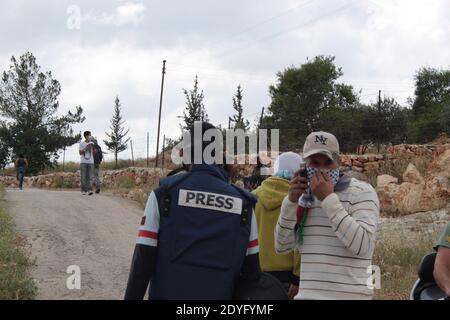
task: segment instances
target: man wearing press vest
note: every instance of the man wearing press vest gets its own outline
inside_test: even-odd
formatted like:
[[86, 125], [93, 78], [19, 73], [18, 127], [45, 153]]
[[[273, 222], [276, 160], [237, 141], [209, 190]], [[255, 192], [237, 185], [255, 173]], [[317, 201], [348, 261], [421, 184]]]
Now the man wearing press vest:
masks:
[[[209, 130], [219, 130], [208, 123], [196, 122], [190, 131], [190, 162], [189, 171], [161, 179], [159, 187], [151, 192], [143, 216], [132, 261], [125, 299], [143, 299], [149, 283], [149, 299], [231, 299], [239, 276], [260, 273], [259, 264], [257, 230], [253, 208], [256, 200], [250, 193], [230, 184], [228, 180], [228, 173], [223, 164], [208, 163], [202, 155], [200, 163], [193, 162], [195, 146], [200, 147], [202, 154], [209, 142], [203, 142], [203, 135]], [[201, 132], [201, 137], [195, 136], [194, 132]]]

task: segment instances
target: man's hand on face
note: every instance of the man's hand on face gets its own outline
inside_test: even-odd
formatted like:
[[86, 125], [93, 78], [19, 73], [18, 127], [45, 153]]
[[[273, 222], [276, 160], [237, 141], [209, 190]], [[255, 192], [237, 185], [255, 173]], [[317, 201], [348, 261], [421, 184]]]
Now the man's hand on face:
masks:
[[297, 203], [301, 195], [304, 193], [308, 186], [307, 182], [307, 178], [303, 177], [300, 175], [301, 171], [301, 169], [294, 174], [294, 178], [290, 181], [289, 186], [289, 188], [288, 197], [291, 202]]
[[311, 190], [314, 195], [315, 196], [321, 201], [323, 201], [326, 197], [334, 192], [334, 188], [331, 180], [328, 176], [327, 174], [323, 173], [320, 171], [318, 171], [311, 180]]

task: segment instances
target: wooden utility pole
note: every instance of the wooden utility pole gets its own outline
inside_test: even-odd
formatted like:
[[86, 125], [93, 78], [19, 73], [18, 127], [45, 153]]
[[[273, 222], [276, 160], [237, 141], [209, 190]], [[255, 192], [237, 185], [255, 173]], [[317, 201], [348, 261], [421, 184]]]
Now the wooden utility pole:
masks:
[[132, 166], [134, 166], [134, 158], [133, 149], [132, 140], [130, 140], [131, 149], [132, 161]]
[[259, 123], [259, 127], [261, 127], [263, 119], [264, 113], [264, 107], [262, 107], [262, 109]]
[[158, 158], [159, 144], [160, 130], [161, 114], [162, 106], [163, 90], [164, 84], [165, 68], [166, 60], [163, 60], [162, 76], [161, 87], [160, 97], [159, 114], [158, 124], [157, 139], [156, 150], [155, 167], [158, 167]]
[[380, 150], [380, 135], [381, 117], [381, 90], [379, 90], [378, 103], [378, 113], [377, 130], [377, 151], [379, 154]]
[[165, 158], [164, 160], [165, 156], [164, 158], [165, 154], [165, 135], [163, 135], [163, 142], [162, 157], [162, 167], [164, 170], [164, 164]]
[[66, 147], [64, 147], [63, 152], [63, 159], [62, 170], [64, 173], [65, 169], [65, 155]]

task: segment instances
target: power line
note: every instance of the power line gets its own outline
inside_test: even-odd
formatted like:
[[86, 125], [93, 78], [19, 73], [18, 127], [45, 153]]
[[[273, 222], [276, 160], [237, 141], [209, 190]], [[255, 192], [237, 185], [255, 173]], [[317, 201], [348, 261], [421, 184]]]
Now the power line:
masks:
[[[291, 13], [292, 12], [300, 8], [305, 7], [314, 2], [314, 0], [310, 0], [288, 9], [278, 14], [263, 20], [240, 31], [220, 40], [211, 42], [208, 45], [208, 47], [216, 47], [220, 44], [226, 41], [230, 40], [248, 32], [255, 29], [260, 26], [270, 22]], [[196, 49], [191, 50], [184, 54], [186, 55], [196, 51]]]
[[331, 16], [340, 11], [343, 11], [351, 7], [357, 0], [354, 0], [338, 8], [328, 12], [315, 18], [309, 20], [303, 23], [297, 25], [291, 28], [286, 29], [272, 34], [259, 39], [253, 42], [246, 46], [240, 46], [238, 50], [230, 50], [221, 54], [215, 57], [221, 58], [229, 54], [241, 53], [245, 49], [247, 49], [252, 46], [258, 43], [271, 40], [280, 36], [291, 32], [301, 27], [305, 27], [306, 26], [314, 23], [326, 17]]

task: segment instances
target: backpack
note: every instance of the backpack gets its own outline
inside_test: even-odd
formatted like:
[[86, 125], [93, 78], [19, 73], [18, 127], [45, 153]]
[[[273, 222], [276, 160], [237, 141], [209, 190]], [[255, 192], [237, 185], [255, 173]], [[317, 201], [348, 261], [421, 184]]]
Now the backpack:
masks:
[[102, 162], [103, 156], [102, 150], [100, 146], [96, 145], [98, 146], [95, 146], [94, 163], [95, 164], [100, 164]]

